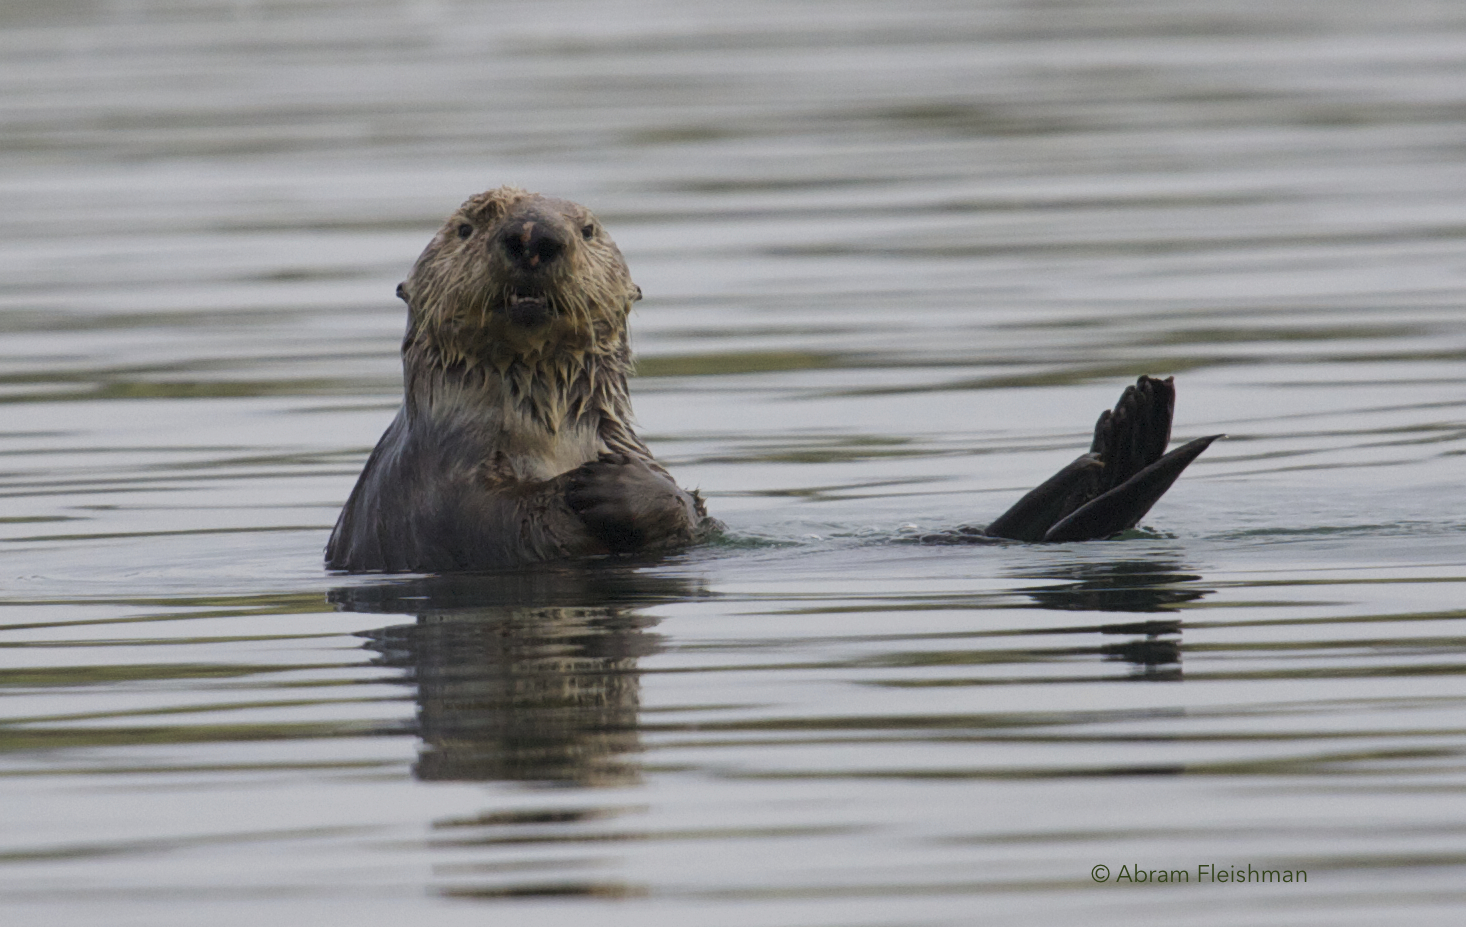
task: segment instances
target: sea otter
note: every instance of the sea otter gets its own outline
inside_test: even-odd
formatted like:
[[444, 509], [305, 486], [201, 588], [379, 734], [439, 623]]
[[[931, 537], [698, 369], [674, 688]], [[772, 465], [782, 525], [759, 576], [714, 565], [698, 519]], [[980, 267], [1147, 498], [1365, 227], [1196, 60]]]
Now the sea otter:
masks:
[[[618, 248], [588, 208], [507, 185], [469, 198], [439, 229], [396, 292], [410, 310], [403, 347], [405, 403], [371, 455], [335, 526], [324, 555], [328, 568], [347, 571], [432, 572], [494, 569], [538, 562], [620, 553], [654, 553], [692, 545], [722, 530], [697, 493], [681, 489], [630, 427], [628, 312], [641, 295]], [[1203, 439], [1163, 456], [1169, 436], [1173, 395], [1170, 381], [1142, 377], [1100, 421], [1091, 451], [1042, 485], [986, 529], [957, 529], [948, 539], [1077, 540], [1106, 537], [1133, 526], [1211, 439]]]

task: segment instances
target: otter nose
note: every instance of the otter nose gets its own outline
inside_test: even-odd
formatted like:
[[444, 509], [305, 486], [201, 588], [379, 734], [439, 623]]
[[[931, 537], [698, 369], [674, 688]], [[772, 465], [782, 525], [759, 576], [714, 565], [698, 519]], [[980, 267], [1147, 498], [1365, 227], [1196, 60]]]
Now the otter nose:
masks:
[[510, 225], [501, 235], [499, 243], [511, 260], [525, 270], [535, 270], [554, 261], [566, 248], [566, 239], [556, 227], [546, 222], [534, 219], [527, 219]]

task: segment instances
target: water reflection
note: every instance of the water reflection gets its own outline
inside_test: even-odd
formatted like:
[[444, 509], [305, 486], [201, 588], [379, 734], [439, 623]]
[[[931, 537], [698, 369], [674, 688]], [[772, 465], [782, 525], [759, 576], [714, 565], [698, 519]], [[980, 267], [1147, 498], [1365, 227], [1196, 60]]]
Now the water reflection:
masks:
[[[1037, 607], [1055, 610], [1129, 612], [1172, 612], [1181, 604], [1199, 600], [1215, 591], [1194, 586], [1202, 577], [1177, 561], [1120, 560], [1113, 561], [1068, 563], [1034, 573], [1024, 572], [1023, 578], [1062, 580], [1062, 584], [1018, 589], [1033, 599]], [[1143, 625], [1173, 624], [1175, 622], [1144, 622]]]
[[[1178, 561], [1121, 560], [1115, 561], [1067, 563], [1024, 577], [1064, 580], [1058, 584], [1018, 589], [1033, 600], [1035, 608], [1054, 610], [1151, 613], [1176, 611], [1182, 605], [1200, 600], [1216, 591], [1195, 585], [1203, 578]], [[1129, 662], [1137, 669], [1136, 678], [1152, 681], [1180, 681], [1182, 623], [1179, 619], [1167, 618], [1102, 624], [1097, 629], [1101, 634], [1123, 636], [1131, 639], [1102, 645], [1100, 652], [1106, 659]], [[1058, 633], [1072, 633], [1081, 629], [1067, 628]]]
[[661, 649], [661, 636], [649, 630], [657, 620], [637, 610], [651, 603], [703, 594], [695, 582], [673, 577], [648, 575], [631, 568], [604, 566], [581, 569], [424, 578], [334, 589], [330, 598], [341, 608], [354, 611], [417, 614], [416, 623], [392, 625], [364, 634], [380, 665], [404, 669], [416, 689], [418, 733], [424, 746], [413, 771], [422, 780], [499, 780], [604, 786], [636, 783], [639, 768], [627, 758], [639, 750], [639, 658]]

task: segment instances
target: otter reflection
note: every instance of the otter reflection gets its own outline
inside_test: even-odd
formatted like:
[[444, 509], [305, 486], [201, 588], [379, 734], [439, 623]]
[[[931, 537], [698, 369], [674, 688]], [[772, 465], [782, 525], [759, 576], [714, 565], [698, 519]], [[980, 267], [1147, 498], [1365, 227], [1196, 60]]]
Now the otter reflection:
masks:
[[[1061, 579], [1067, 583], [1014, 590], [1030, 596], [1036, 608], [1056, 610], [1149, 613], [1172, 613], [1182, 604], [1199, 600], [1215, 591], [1192, 585], [1203, 578], [1177, 562], [1138, 560], [1070, 563], [1033, 574], [1024, 574], [1026, 578]], [[1101, 645], [1098, 652], [1106, 659], [1129, 662], [1137, 669], [1137, 677], [1152, 681], [1181, 679], [1180, 620], [1173, 618], [1152, 618], [1101, 624], [1097, 626], [1052, 629], [1050, 633], [1074, 634], [1087, 632], [1123, 636], [1129, 639]]]
[[413, 773], [423, 780], [500, 780], [615, 785], [636, 781], [639, 768], [626, 758], [639, 750], [639, 657], [660, 650], [660, 636], [648, 630], [657, 620], [637, 610], [654, 602], [685, 599], [701, 592], [689, 581], [609, 565], [603, 568], [480, 575], [439, 576], [338, 588], [329, 598], [340, 607], [350, 611], [417, 614], [415, 623], [392, 625], [364, 634], [380, 665], [404, 669], [416, 688], [417, 732], [424, 744]]

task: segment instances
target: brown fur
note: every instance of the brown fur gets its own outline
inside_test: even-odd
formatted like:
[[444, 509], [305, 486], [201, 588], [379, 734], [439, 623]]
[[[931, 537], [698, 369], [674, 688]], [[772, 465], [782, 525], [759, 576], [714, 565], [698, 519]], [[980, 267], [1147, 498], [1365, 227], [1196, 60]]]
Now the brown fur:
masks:
[[665, 550], [691, 542], [716, 527], [697, 497], [678, 488], [633, 431], [627, 379], [631, 366], [626, 316], [640, 294], [617, 247], [588, 210], [574, 203], [504, 186], [469, 199], [443, 224], [398, 290], [410, 309], [403, 350], [406, 403], [372, 454], [338, 521], [325, 553], [328, 567], [356, 571], [430, 571], [495, 568], [531, 562], [607, 553]]

